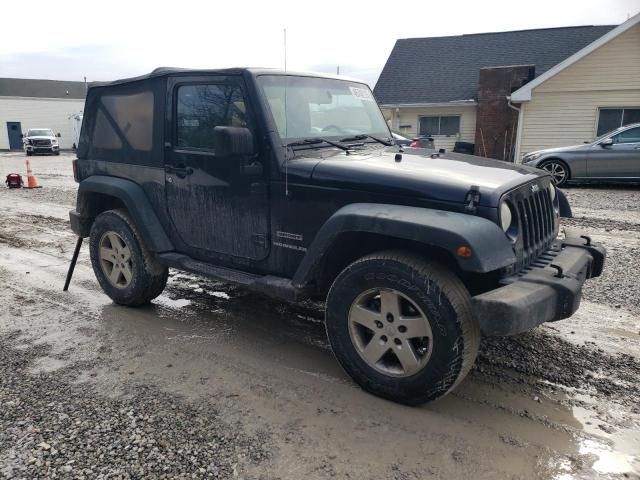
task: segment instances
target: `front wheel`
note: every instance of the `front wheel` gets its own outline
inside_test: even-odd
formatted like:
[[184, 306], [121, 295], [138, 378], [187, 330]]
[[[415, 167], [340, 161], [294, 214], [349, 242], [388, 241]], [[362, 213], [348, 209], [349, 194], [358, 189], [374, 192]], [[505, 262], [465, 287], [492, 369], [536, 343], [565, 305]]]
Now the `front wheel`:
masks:
[[567, 166], [563, 162], [555, 160], [551, 160], [542, 164], [540, 168], [548, 172], [551, 176], [552, 181], [554, 185], [558, 187], [562, 186], [566, 183], [569, 178], [569, 171]]
[[161, 293], [166, 285], [168, 277], [168, 269], [160, 264], [146, 248], [133, 223], [125, 210], [111, 210], [100, 214], [93, 223], [90, 234], [90, 256], [95, 275], [105, 293], [116, 303], [129, 306], [137, 306], [147, 304]]
[[326, 313], [326, 325], [328, 337], [336, 357], [348, 374], [364, 389], [376, 395], [405, 404], [414, 405], [437, 399], [453, 390], [470, 370], [478, 351], [480, 339], [479, 325], [471, 313], [469, 293], [458, 277], [442, 265], [411, 254], [400, 252], [384, 252], [367, 256], [349, 265], [335, 280], [328, 295]]

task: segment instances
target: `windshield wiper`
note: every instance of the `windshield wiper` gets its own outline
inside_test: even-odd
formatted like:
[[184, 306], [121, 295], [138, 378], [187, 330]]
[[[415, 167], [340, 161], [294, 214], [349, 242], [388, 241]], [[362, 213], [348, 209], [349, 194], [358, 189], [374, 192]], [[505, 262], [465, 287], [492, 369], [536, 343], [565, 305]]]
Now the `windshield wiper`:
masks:
[[354, 141], [368, 139], [366, 138], [371, 139], [386, 146], [390, 146], [394, 145], [390, 142], [371, 135], [365, 134], [360, 134], [351, 137], [347, 137], [340, 140], [342, 142]]
[[348, 152], [350, 150], [349, 146], [323, 138], [317, 137], [312, 138], [308, 138], [297, 141], [292, 142], [287, 144], [286, 147], [303, 146], [312, 145], [321, 143], [325, 143], [331, 145], [340, 149]]

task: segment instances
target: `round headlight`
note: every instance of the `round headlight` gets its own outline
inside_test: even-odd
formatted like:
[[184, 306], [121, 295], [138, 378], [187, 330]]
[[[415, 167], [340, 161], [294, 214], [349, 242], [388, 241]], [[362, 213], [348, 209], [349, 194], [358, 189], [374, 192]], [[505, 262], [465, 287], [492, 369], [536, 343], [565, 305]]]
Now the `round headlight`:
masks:
[[550, 184], [550, 194], [552, 202], [555, 202], [556, 196], [556, 189], [554, 185], [552, 184]]
[[510, 208], [506, 202], [503, 202], [500, 207], [500, 220], [501, 226], [504, 232], [507, 232], [511, 226], [513, 218], [512, 217], [512, 213]]

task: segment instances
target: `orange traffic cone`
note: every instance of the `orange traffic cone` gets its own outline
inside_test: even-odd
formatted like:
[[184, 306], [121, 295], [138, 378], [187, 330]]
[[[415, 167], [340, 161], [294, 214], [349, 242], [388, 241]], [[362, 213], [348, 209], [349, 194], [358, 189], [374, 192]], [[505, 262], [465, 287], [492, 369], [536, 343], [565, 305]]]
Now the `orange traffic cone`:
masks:
[[27, 172], [27, 186], [29, 189], [38, 188], [38, 185], [36, 177], [34, 176], [31, 168], [31, 164], [29, 159], [26, 160]]

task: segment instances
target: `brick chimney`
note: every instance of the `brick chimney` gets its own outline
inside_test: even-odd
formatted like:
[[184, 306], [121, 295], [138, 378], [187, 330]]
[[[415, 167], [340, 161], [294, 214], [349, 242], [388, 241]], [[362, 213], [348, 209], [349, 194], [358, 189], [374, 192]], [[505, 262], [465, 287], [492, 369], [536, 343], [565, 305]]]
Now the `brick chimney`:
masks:
[[533, 65], [519, 65], [517, 66], [510, 66], [488, 67], [480, 69], [479, 78], [478, 101], [475, 140], [475, 154], [502, 160], [513, 161], [513, 151], [515, 147], [517, 128], [518, 112], [508, 106], [506, 97], [533, 78], [535, 70]]

